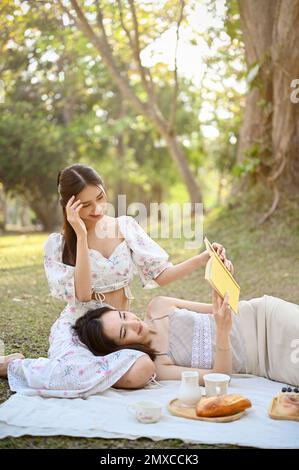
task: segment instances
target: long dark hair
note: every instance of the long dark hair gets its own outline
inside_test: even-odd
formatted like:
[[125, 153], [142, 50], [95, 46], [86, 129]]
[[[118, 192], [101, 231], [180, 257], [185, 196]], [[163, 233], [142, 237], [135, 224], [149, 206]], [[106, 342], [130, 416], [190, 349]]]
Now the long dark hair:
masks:
[[148, 354], [153, 361], [156, 356], [156, 351], [149, 346], [141, 344], [118, 345], [108, 338], [103, 331], [103, 325], [101, 319], [102, 315], [107, 312], [116, 309], [110, 306], [105, 306], [87, 311], [84, 315], [78, 318], [73, 328], [77, 334], [81, 342], [85, 344], [92, 353], [97, 356], [105, 355], [124, 349], [134, 349]]
[[63, 232], [65, 240], [65, 243], [62, 256], [63, 263], [70, 265], [75, 266], [76, 262], [76, 248], [77, 238], [74, 230], [67, 219], [65, 206], [72, 195], [76, 195], [82, 191], [88, 185], [100, 186], [104, 187], [103, 182], [101, 178], [94, 169], [86, 165], [80, 164], [74, 164], [59, 172], [57, 180], [58, 191], [60, 196], [60, 201], [63, 211]]

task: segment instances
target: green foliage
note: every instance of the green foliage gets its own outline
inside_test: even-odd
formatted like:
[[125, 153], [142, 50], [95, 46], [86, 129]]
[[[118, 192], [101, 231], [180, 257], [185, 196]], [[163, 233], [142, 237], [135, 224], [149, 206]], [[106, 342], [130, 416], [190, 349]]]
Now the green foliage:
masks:
[[7, 109], [0, 115], [0, 179], [3, 183], [5, 191], [22, 195], [35, 212], [41, 222], [46, 226], [51, 224], [55, 225], [57, 221], [57, 198], [56, 181], [58, 171], [67, 160], [66, 155], [67, 150], [66, 145], [68, 138], [64, 136], [64, 130], [52, 122], [48, 122], [40, 112], [32, 110], [29, 103], [18, 102], [12, 110]]
[[[1, 149], [3, 168], [0, 176], [6, 188], [13, 192], [22, 193], [30, 205], [30, 197], [24, 188], [28, 187], [28, 175], [34, 172], [37, 181], [42, 181], [47, 174], [47, 189], [54, 200], [57, 196], [55, 185], [56, 175], [59, 169], [74, 161], [83, 161], [94, 165], [105, 179], [112, 200], [120, 190], [127, 194], [129, 201], [141, 197], [147, 202], [167, 197], [171, 185], [179, 181], [178, 173], [169, 157], [166, 147], [153, 127], [141, 116], [136, 116], [124, 101], [99, 57], [83, 35], [74, 27], [64, 25], [55, 10], [32, 3], [23, 2], [29, 7], [26, 14], [12, 1], [8, 1], [2, 18], [10, 18], [0, 36], [1, 45], [4, 53], [0, 61], [0, 69], [6, 85], [6, 99], [1, 120]], [[176, 124], [181, 139], [190, 142], [188, 149], [191, 165], [197, 168], [199, 155], [189, 136], [197, 134], [198, 119], [194, 101], [199, 104], [197, 91], [188, 82], [180, 78], [181, 89], [178, 99]], [[173, 2], [169, 2], [169, 12], [155, 11], [155, 15], [161, 14], [161, 23], [159, 27], [154, 23], [152, 14], [145, 6], [138, 10], [142, 18], [140, 29], [143, 47], [149, 44], [154, 33], [158, 37], [161, 28], [174, 23], [175, 17], [170, 13], [177, 11]], [[121, 33], [119, 14], [108, 1], [105, 6], [108, 22], [116, 35], [114, 45], [119, 55], [119, 66], [126, 70], [131, 62], [127, 40]], [[154, 67], [155, 79], [162, 83], [157, 89], [157, 99], [165, 115], [169, 114], [173, 91], [171, 74], [162, 63]], [[46, 197], [43, 184], [34, 189], [40, 197]], [[140, 83], [135, 83], [135, 93], [140, 94]], [[163, 73], [167, 82], [162, 84]], [[90, 5], [90, 13], [95, 8]], [[17, 16], [18, 22], [12, 22]]]
[[257, 170], [261, 162], [260, 158], [255, 157], [251, 158], [247, 158], [245, 157], [242, 161], [242, 162], [235, 164], [235, 165], [232, 170], [233, 174], [234, 175], [238, 177], [246, 175], [254, 174]]
[[[33, 174], [38, 182], [47, 181], [47, 189], [39, 183], [36, 189], [39, 199], [46, 198], [54, 203], [57, 198], [55, 183], [57, 170], [77, 160], [93, 165], [104, 178], [112, 201], [120, 191], [126, 194], [129, 202], [138, 198], [147, 204], [151, 201], [172, 198], [172, 187], [180, 187], [181, 180], [176, 167], [170, 158], [165, 144], [151, 124], [141, 115], [136, 115], [115, 86], [103, 62], [95, 49], [71, 21], [66, 22], [56, 4], [50, 8], [48, 3], [7, 0], [1, 4], [0, 20], [3, 27], [0, 31], [0, 77], [5, 83], [6, 102], [1, 105], [0, 143], [2, 171], [0, 177], [6, 188], [15, 193], [21, 193], [32, 207], [30, 196], [24, 188], [28, 187], [28, 175]], [[227, 2], [221, 25], [211, 28], [205, 35], [191, 29], [190, 43], [206, 42], [213, 52], [206, 61], [207, 71], [200, 85], [180, 75], [175, 128], [187, 156], [188, 164], [206, 189], [205, 196], [214, 191], [214, 184], [205, 184], [206, 180], [218, 174], [220, 178], [226, 177], [230, 181], [236, 158], [236, 147], [243, 103], [243, 94], [232, 86], [230, 78], [237, 82], [244, 80], [244, 61], [237, 1]], [[107, 32], [118, 67], [130, 77], [132, 90], [141, 100], [145, 99], [143, 87], [138, 77], [128, 38], [121, 23], [122, 19], [132, 34], [133, 26], [128, 3], [122, 1], [122, 18], [117, 4], [108, 0], [102, 2]], [[168, 0], [152, 7], [148, 2], [139, 0], [136, 4], [141, 50], [152, 46], [164, 32], [175, 27], [179, 12], [178, 1]], [[151, 69], [158, 104], [164, 116], [169, 117], [173, 93], [173, 73], [162, 60], [154, 60]], [[202, 125], [217, 128], [219, 136], [213, 139], [204, 138]], [[96, 2], [84, 2], [84, 10], [95, 22]], [[204, 1], [202, 7], [209, 8], [218, 16], [217, 2]], [[189, 16], [197, 6], [197, 2], [191, 1], [186, 6]], [[181, 27], [188, 27], [188, 20], [185, 16]], [[206, 106], [213, 110], [208, 116], [204, 111]]]
[[239, 177], [245, 175], [252, 175], [258, 171], [262, 160], [262, 143], [259, 141], [255, 141], [251, 146], [246, 149], [245, 153], [245, 157], [242, 161], [238, 163], [233, 167], [232, 171], [234, 175]]
[[263, 139], [259, 139], [254, 142], [247, 148], [245, 152], [245, 156], [241, 162], [236, 163], [232, 169], [232, 174], [237, 177], [246, 176], [244, 175], [256, 176], [262, 172], [263, 174], [267, 174], [271, 168], [273, 162], [271, 156], [271, 149], [266, 146]]

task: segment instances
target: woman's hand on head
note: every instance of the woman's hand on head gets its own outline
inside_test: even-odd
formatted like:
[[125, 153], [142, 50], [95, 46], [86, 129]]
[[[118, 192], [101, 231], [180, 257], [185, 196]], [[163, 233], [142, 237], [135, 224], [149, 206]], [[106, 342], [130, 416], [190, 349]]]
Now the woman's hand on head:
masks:
[[66, 206], [66, 216], [68, 221], [73, 228], [76, 233], [77, 237], [82, 236], [86, 236], [87, 234], [87, 230], [84, 222], [80, 217], [79, 213], [83, 205], [80, 200], [80, 199], [74, 202], [75, 196], [72, 196], [69, 200]]
[[229, 334], [231, 330], [232, 326], [232, 312], [228, 302], [229, 298], [227, 292], [223, 300], [214, 288], [212, 289], [212, 309], [218, 331]]

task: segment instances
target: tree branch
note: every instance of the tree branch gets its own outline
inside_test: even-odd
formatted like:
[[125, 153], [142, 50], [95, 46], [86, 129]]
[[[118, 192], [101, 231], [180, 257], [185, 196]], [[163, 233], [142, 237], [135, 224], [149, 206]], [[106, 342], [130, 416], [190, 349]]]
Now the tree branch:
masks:
[[141, 52], [140, 45], [139, 30], [137, 17], [135, 7], [134, 0], [127, 0], [129, 1], [130, 9], [132, 16], [133, 19], [134, 37], [133, 52], [138, 65], [142, 81], [146, 90], [148, 89], [148, 86], [144, 68], [142, 65], [140, 55]]
[[128, 29], [125, 24], [123, 14], [123, 10], [121, 0], [117, 0], [119, 11], [119, 13], [121, 25], [126, 34], [128, 38], [131, 49], [134, 51], [134, 46], [132, 38], [130, 33]]
[[[146, 92], [151, 98], [152, 102], [156, 103], [156, 98], [154, 90], [154, 85], [152, 79], [151, 74], [149, 69], [142, 66], [140, 58], [140, 48], [136, 42], [135, 37], [133, 42], [133, 40], [129, 30], [126, 26], [123, 15], [123, 10], [121, 0], [117, 0], [119, 11], [121, 25], [127, 36], [132, 53], [138, 69], [140, 73], [140, 76]], [[136, 14], [135, 17], [134, 23], [135, 27], [136, 32], [137, 21]], [[149, 80], [148, 82], [146, 78], [146, 73]], [[137, 29], [138, 32], [138, 26]]]
[[145, 116], [152, 122], [155, 124], [160, 133], [164, 134], [167, 133], [167, 123], [158, 106], [155, 106], [153, 99], [145, 103], [140, 100], [131, 87], [127, 77], [124, 74], [118, 67], [113, 56], [113, 53], [105, 29], [102, 9], [98, 0], [96, 0], [97, 8], [97, 18], [100, 31], [100, 35], [92, 28], [84, 13], [78, 4], [77, 0], [69, 0], [75, 12], [76, 16], [70, 12], [70, 10], [63, 5], [63, 0], [55, 0], [60, 6], [63, 12], [67, 14], [74, 22], [78, 28], [94, 45], [100, 54], [102, 59], [108, 70], [113, 80], [125, 99], [129, 102], [136, 112]]
[[259, 219], [258, 223], [259, 225], [263, 224], [266, 220], [268, 220], [275, 211], [277, 209], [280, 199], [280, 193], [278, 189], [276, 184], [274, 182], [273, 187], [273, 199], [271, 207], [266, 214], [265, 214]]
[[69, 9], [64, 6], [62, 0], [56, 0], [62, 9], [75, 23], [78, 27], [94, 45], [96, 47], [116, 84], [125, 98], [130, 101], [135, 110], [139, 113], [149, 115], [149, 113], [146, 105], [140, 101], [131, 88], [130, 85], [115, 63], [110, 45], [106, 33], [103, 22], [103, 16], [100, 7], [98, 9], [98, 20], [102, 35], [100, 37], [91, 26], [79, 5], [78, 4], [77, 0], [69, 0], [76, 14], [76, 18], [70, 13]]
[[75, 25], [79, 27], [78, 22], [77, 23], [76, 19], [70, 12], [63, 4], [63, 1], [61, 0], [56, 0], [58, 4], [64, 13], [73, 21]]
[[134, 36], [134, 42], [132, 43], [133, 55], [137, 64], [138, 69], [140, 73], [141, 78], [144, 88], [148, 95], [153, 105], [157, 106], [157, 102], [152, 79], [149, 69], [145, 68], [142, 64], [141, 59], [141, 54], [140, 39], [138, 21], [135, 7], [134, 0], [128, 0], [133, 20]]
[[169, 133], [173, 134], [175, 133], [176, 121], [177, 104], [178, 90], [178, 84], [177, 61], [177, 56], [179, 40], [179, 31], [181, 23], [183, 19], [183, 15], [185, 4], [184, 0], [180, 0], [180, 12], [179, 17], [177, 22], [176, 35], [175, 55], [174, 72], [174, 86], [173, 95], [171, 103], [171, 107], [168, 128]]

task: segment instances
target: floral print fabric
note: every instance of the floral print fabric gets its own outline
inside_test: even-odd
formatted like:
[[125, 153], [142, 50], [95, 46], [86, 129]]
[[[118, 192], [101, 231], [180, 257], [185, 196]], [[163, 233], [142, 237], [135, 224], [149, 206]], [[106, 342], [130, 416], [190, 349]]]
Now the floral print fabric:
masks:
[[[82, 315], [88, 310], [100, 306], [99, 302], [92, 300], [88, 302], [79, 302], [75, 295], [74, 274], [75, 268], [62, 263], [62, 254], [64, 241], [63, 234], [53, 233], [48, 238], [44, 247], [44, 266], [51, 294], [56, 298], [66, 301], [67, 305], [52, 327], [49, 340], [50, 344], [47, 358], [16, 360], [10, 363], [8, 369], [8, 378], [11, 390], [30, 395], [38, 395], [50, 397], [83, 397], [103, 391], [111, 386], [120, 379], [143, 353], [138, 351], [125, 349], [105, 356], [94, 356], [79, 340], [72, 328], [77, 318]], [[139, 274], [144, 287], [148, 288], [157, 286], [154, 280], [159, 274], [171, 264], [168, 260], [168, 254], [155, 242], [150, 238], [133, 218], [128, 216], [122, 216], [118, 218], [119, 227], [124, 239], [115, 249], [109, 258], [105, 258], [101, 253], [93, 249], [89, 249], [92, 279], [92, 286], [95, 291], [104, 293], [128, 286], [135, 273]]]

